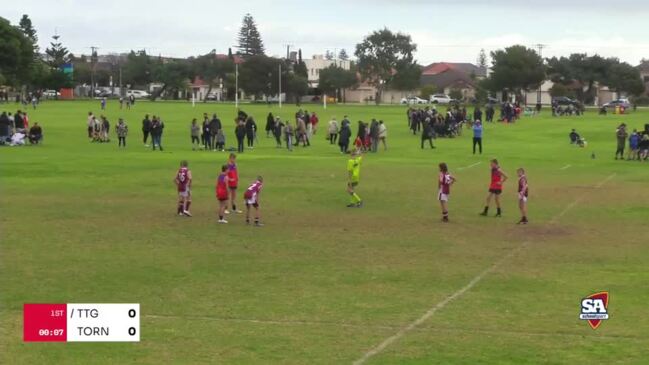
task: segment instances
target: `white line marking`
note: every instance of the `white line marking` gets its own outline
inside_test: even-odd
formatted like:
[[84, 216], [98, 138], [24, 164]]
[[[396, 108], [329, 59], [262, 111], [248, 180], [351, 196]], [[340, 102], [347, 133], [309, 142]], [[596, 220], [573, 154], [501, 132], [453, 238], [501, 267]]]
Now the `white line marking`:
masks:
[[[473, 278], [470, 282], [428, 310], [420, 317], [406, 326], [402, 328], [395, 334], [385, 339], [379, 344], [365, 353], [357, 360], [352, 363], [355, 365], [359, 365], [363, 364], [372, 357], [380, 353], [386, 348], [398, 340], [433, 316], [436, 312], [443, 308], [449, 303], [461, 296], [472, 288], [477, 284], [488, 274], [492, 272], [508, 259], [528, 245], [530, 241], [526, 241], [518, 246], [513, 248], [510, 252]], [[577, 205], [582, 200], [586, 194], [582, 194], [549, 222], [554, 223], [555, 221]], [[604, 184], [616, 176], [616, 174], [612, 174], [597, 184], [595, 187], [597, 189], [601, 188]]]
[[482, 162], [477, 162], [468, 166], [458, 168], [459, 171], [466, 169], [468, 169], [476, 166], [480, 164]]
[[570, 168], [571, 166], [572, 165], [568, 164], [566, 165], [561, 168], [560, 169], [560, 170], [564, 170]]

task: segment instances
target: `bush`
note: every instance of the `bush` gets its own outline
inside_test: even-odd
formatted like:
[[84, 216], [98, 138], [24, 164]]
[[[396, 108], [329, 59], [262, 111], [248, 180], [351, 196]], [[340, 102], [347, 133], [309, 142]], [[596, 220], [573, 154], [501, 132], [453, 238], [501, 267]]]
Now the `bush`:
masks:
[[649, 96], [643, 95], [642, 96], [634, 97], [630, 100], [636, 105], [641, 106], [649, 106]]
[[420, 90], [420, 98], [427, 100], [430, 100], [430, 96], [437, 93], [437, 87], [434, 85], [430, 84], [423, 86]]

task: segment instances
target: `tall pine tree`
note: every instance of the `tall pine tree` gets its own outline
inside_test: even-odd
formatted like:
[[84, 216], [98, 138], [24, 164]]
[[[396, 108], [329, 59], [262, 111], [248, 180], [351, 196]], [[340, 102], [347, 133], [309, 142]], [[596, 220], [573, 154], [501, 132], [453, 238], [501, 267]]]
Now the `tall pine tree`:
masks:
[[256, 24], [252, 16], [249, 13], [244, 16], [238, 39], [239, 45], [239, 53], [245, 56], [264, 55], [264, 45]]
[[24, 14], [20, 20], [19, 27], [26, 36], [32, 41], [35, 55], [37, 54], [39, 49], [38, 44], [38, 40], [37, 33], [32, 24], [31, 20], [27, 14]]
[[67, 48], [63, 46], [59, 40], [60, 36], [56, 34], [52, 36], [53, 40], [50, 44], [50, 47], [46, 49], [45, 53], [48, 57], [48, 64], [53, 68], [59, 68], [70, 60], [70, 54]]

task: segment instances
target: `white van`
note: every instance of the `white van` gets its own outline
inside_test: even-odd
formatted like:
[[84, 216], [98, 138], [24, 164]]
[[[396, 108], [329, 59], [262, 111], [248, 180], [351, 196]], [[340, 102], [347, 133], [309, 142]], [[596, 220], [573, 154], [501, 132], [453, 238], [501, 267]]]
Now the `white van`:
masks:
[[126, 96], [129, 97], [132, 95], [134, 98], [138, 99], [142, 98], [146, 98], [150, 97], [150, 94], [145, 91], [139, 90], [129, 90], [126, 92]]

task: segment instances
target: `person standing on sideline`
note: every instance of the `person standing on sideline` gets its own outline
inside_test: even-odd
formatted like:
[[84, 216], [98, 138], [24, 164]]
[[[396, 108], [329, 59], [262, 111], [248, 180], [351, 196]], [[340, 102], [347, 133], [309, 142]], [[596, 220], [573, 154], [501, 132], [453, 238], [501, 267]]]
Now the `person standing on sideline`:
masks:
[[[230, 194], [230, 201], [233, 212], [241, 214], [242, 212], [241, 210], [237, 210], [236, 203], [236, 193], [238, 186], [238, 180], [239, 180], [237, 167], [236, 162], [236, 157], [237, 157], [234, 153], [230, 153], [227, 165], [228, 169], [228, 187]], [[223, 212], [226, 214], [231, 214], [227, 209]]]
[[196, 150], [200, 146], [200, 142], [199, 137], [201, 132], [201, 128], [197, 123], [197, 122], [196, 118], [193, 118], [190, 128], [191, 141], [192, 145], [192, 150]]
[[380, 143], [381, 141], [384, 147], [384, 151], [387, 151], [387, 128], [383, 121], [381, 119], [379, 122], [379, 134], [378, 136]]
[[244, 194], [244, 199], [246, 207], [246, 224], [250, 224], [250, 208], [251, 206], [255, 208], [255, 218], [254, 222], [255, 226], [260, 227], [264, 225], [260, 222], [259, 199], [260, 193], [263, 186], [263, 178], [259, 175], [256, 180], [248, 187]]
[[507, 180], [507, 175], [503, 172], [498, 163], [497, 159], [492, 159], [490, 164], [491, 168], [491, 180], [489, 189], [489, 193], [486, 200], [486, 204], [482, 213], [480, 214], [483, 216], [487, 216], [492, 197], [495, 198], [495, 202], [497, 207], [497, 212], [496, 217], [501, 217], [501, 213], [500, 196], [502, 192], [504, 182]]
[[369, 131], [371, 143], [371, 152], [376, 153], [378, 149], [379, 139], [379, 124], [377, 120], [376, 119], [372, 119], [372, 121], [370, 125]]
[[93, 134], [95, 121], [94, 120], [95, 118], [92, 112], [88, 112], [87, 125], [88, 138], [91, 139], [93, 138]]
[[352, 132], [350, 127], [350, 123], [349, 122], [347, 123], [342, 123], [339, 135], [339, 138], [338, 143], [340, 147], [340, 152], [344, 154], [348, 152], [349, 145]]
[[190, 190], [192, 182], [192, 177], [191, 172], [188, 167], [188, 162], [185, 160], [181, 161], [179, 170], [177, 172], [174, 182], [177, 188], [178, 196], [177, 215], [184, 215], [190, 217], [192, 216], [189, 211], [191, 203], [191, 195]]
[[101, 108], [101, 110], [105, 110], [106, 108], [106, 101], [107, 103], [106, 97], [102, 97], [100, 104]]
[[310, 122], [312, 131], [312, 135], [315, 135], [317, 132], [317, 126], [319, 122], [319, 119], [314, 111], [311, 115], [310, 118]]
[[328, 124], [328, 128], [329, 138], [330, 144], [336, 144], [336, 142], [338, 134], [338, 124], [335, 117], [332, 117]]
[[257, 126], [252, 116], [249, 116], [246, 121], [245, 126], [246, 137], [247, 141], [247, 145], [249, 149], [253, 149], [254, 147], [254, 142], [257, 130]]
[[150, 147], [147, 143], [148, 138], [151, 131], [151, 124], [152, 124], [148, 114], [146, 114], [142, 122], [143, 142], [145, 147]]
[[528, 189], [528, 184], [524, 169], [520, 167], [517, 171], [518, 179], [518, 197], [519, 207], [521, 214], [522, 218], [520, 220], [517, 224], [528, 224], [527, 211]]
[[621, 160], [624, 160], [624, 151], [628, 134], [626, 130], [626, 126], [623, 122], [616, 130], [617, 147], [615, 156], [615, 160], [618, 160], [618, 156], [619, 154]]
[[226, 208], [227, 210], [228, 196], [228, 175], [227, 173], [228, 169], [228, 165], [222, 165], [221, 172], [217, 178], [216, 187], [216, 197], [219, 203], [219, 218], [218, 223], [225, 224], [229, 222], [224, 219]]
[[480, 146], [479, 147], [479, 153], [482, 154], [482, 142], [483, 126], [480, 120], [479, 119], [474, 121], [473, 128], [473, 153], [475, 156], [476, 150], [476, 145]]
[[237, 141], [237, 145], [238, 143], [237, 149], [238, 153], [243, 153], [244, 151], [244, 139], [246, 135], [246, 128], [245, 123], [243, 119], [235, 119], [236, 126], [235, 129], [235, 134]]
[[473, 121], [481, 121], [482, 119], [482, 112], [479, 106], [476, 106], [474, 110], [473, 117]]
[[276, 148], [281, 148], [282, 146], [281, 139], [284, 126], [283, 122], [281, 121], [280, 117], [276, 117], [273, 124], [273, 135], [276, 141]]
[[359, 183], [360, 179], [360, 170], [362, 159], [361, 153], [357, 150], [353, 151], [347, 164], [348, 177], [347, 190], [351, 197], [350, 203], [346, 207], [357, 207], [359, 208], [363, 206], [362, 200], [355, 190]]
[[209, 123], [210, 142], [210, 146], [213, 151], [217, 151], [216, 144], [216, 138], [218, 134], [219, 130], [223, 129], [222, 128], [222, 125], [220, 120], [215, 113], [214, 113]]
[[118, 118], [118, 123], [115, 129], [118, 137], [118, 147], [126, 147], [126, 139], [128, 132], [128, 126], [122, 118]]
[[426, 118], [424, 122], [423, 123], [423, 128], [421, 136], [421, 149], [424, 149], [424, 143], [427, 139], [428, 141], [431, 149], [435, 149], [436, 148], [433, 144], [434, 132], [433, 126], [431, 121], [430, 118]]
[[451, 176], [448, 170], [448, 167], [446, 163], [440, 163], [439, 166], [438, 189], [438, 199], [440, 203], [442, 214], [442, 222], [449, 222], [448, 202], [450, 194], [450, 186], [457, 180], [452, 176]]
[[285, 135], [287, 149], [292, 152], [293, 144], [294, 133], [294, 129], [290, 121], [287, 121], [286, 124], [284, 131]]
[[206, 112], [203, 116], [203, 121], [201, 127], [202, 134], [201, 135], [203, 147], [204, 150], [208, 150], [211, 144], [210, 138], [209, 127], [209, 119]]
[[275, 119], [272, 113], [270, 111], [267, 117], [265, 129], [267, 136], [267, 138], [271, 138], [270, 137], [271, 132], [274, 132], [275, 120]]
[[151, 127], [152, 147], [155, 152], [156, 147], [159, 147], [160, 152], [164, 150], [161, 144], [161, 140], [164, 128], [164, 124], [161, 119], [155, 116], [152, 117]]

